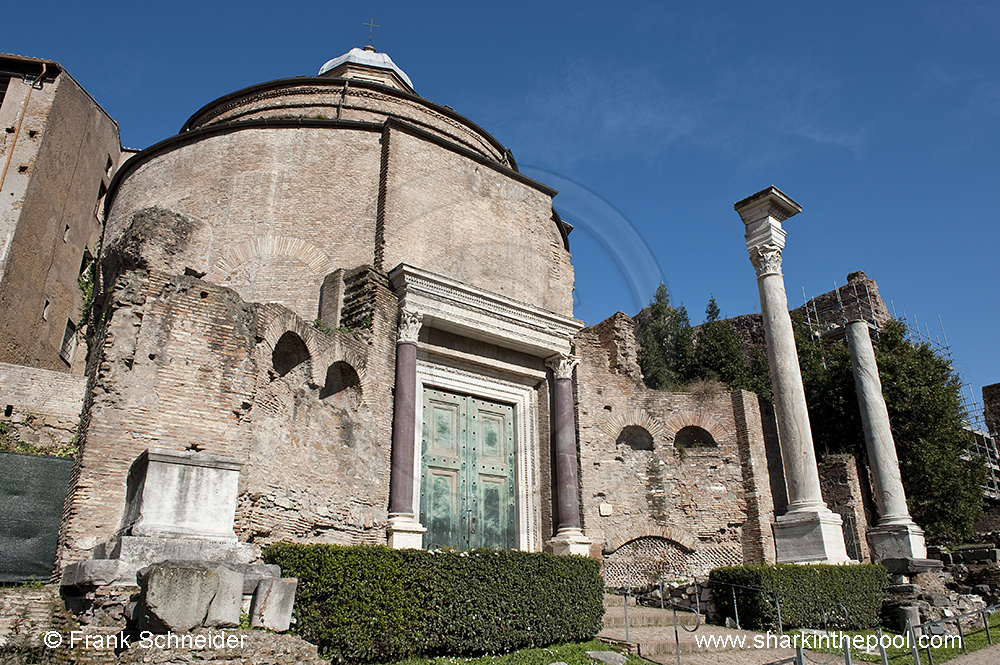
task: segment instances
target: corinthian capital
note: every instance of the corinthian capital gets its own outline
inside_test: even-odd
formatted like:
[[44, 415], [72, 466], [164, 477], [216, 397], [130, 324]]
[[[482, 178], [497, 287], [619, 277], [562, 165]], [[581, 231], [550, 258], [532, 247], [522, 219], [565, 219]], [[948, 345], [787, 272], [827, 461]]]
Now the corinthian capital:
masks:
[[766, 244], [768, 245], [757, 246], [749, 248], [750, 260], [755, 268], [758, 277], [762, 277], [766, 275], [781, 275], [782, 248], [775, 244]]
[[422, 316], [420, 313], [400, 308], [397, 343], [415, 343], [417, 342], [422, 320]]
[[579, 364], [579, 358], [561, 353], [547, 359], [546, 364], [553, 372], [556, 379], [572, 379], [573, 369]]

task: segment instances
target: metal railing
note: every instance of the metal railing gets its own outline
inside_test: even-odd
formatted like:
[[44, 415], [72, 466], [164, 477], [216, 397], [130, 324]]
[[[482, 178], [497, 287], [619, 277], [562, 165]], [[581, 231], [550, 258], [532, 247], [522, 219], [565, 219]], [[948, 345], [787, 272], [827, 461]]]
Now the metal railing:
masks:
[[831, 618], [837, 618], [836, 613], [828, 610], [838, 606], [842, 613], [841, 617], [843, 625], [847, 625], [849, 619], [847, 607], [843, 603], [818, 600], [814, 597], [791, 593], [783, 591], [779, 592], [768, 589], [723, 582], [715, 580], [709, 580], [709, 585], [721, 585], [729, 587], [733, 603], [734, 619], [737, 629], [741, 629], [736, 593], [736, 589], [742, 589], [765, 594], [774, 598], [773, 602], [775, 607], [778, 634], [783, 636], [783, 623], [781, 605], [781, 598], [795, 598], [805, 602], [819, 605], [823, 616], [823, 630], [828, 631]]
[[[952, 621], [956, 624], [963, 653], [968, 653], [965, 641], [965, 634], [960, 620], [980, 615], [986, 633], [988, 644], [993, 645], [988, 616], [1000, 609], [1000, 604], [995, 604], [985, 608], [953, 617], [911, 625], [910, 620], [907, 619], [905, 628], [910, 644], [915, 665], [921, 665], [919, 642], [915, 631], [920, 630], [922, 635], [926, 633], [932, 636], [944, 633], [944, 626]], [[931, 641], [927, 640], [925, 647], [929, 665], [934, 663], [931, 648]]]
[[[676, 659], [677, 665], [681, 665], [680, 650], [679, 627], [689, 633], [696, 632], [702, 625], [702, 618], [700, 603], [700, 592], [697, 582], [697, 578], [692, 579], [696, 589], [694, 609], [669, 601], [665, 601], [665, 584], [661, 578], [658, 582], [659, 597], [654, 596], [647, 593], [633, 594], [628, 569], [626, 569], [626, 585], [623, 590], [624, 608], [625, 642], [631, 645], [630, 632], [630, 625], [628, 616], [629, 598], [634, 598], [637, 604], [641, 601], [654, 605], [658, 602], [660, 610], [666, 610], [668, 606], [672, 612]], [[678, 624], [677, 617], [678, 610], [690, 612], [694, 612], [696, 619], [694, 628], [689, 628], [682, 624]], [[619, 595], [616, 588], [605, 587], [605, 592], [611, 595]], [[641, 658], [641, 644], [637, 648], [638, 654]]]

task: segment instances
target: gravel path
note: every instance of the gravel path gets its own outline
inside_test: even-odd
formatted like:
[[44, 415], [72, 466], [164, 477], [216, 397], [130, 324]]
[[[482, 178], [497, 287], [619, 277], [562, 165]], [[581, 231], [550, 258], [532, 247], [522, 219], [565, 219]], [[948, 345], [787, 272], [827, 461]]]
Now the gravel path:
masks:
[[948, 665], [1000, 665], [1000, 644], [996, 644], [986, 648], [957, 658], [950, 661], [946, 661]]

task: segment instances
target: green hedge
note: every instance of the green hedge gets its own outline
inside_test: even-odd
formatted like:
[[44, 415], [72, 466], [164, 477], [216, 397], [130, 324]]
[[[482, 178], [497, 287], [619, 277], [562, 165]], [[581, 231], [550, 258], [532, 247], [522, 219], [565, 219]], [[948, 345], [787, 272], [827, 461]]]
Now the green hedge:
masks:
[[712, 598], [719, 617], [735, 617], [733, 609], [733, 592], [734, 586], [741, 627], [756, 629], [776, 628], [778, 623], [775, 595], [779, 600], [783, 629], [800, 627], [824, 628], [824, 609], [829, 627], [859, 630], [877, 626], [888, 581], [886, 569], [879, 565], [805, 565], [782, 564], [724, 567], [711, 571], [710, 576]]
[[442, 551], [395, 550], [382, 546], [303, 545], [282, 543], [265, 548], [264, 560], [281, 566], [283, 575], [299, 578], [294, 613], [297, 633], [320, 647], [324, 656], [345, 663], [386, 662], [416, 655], [458, 655], [496, 653], [592, 638], [601, 629], [603, 613], [603, 584], [598, 561], [584, 558], [498, 550]]

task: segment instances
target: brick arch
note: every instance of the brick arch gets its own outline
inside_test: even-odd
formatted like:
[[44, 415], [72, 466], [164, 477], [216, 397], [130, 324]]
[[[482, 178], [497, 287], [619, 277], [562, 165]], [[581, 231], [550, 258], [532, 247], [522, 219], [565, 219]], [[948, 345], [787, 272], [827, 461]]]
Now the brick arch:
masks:
[[668, 527], [654, 524], [647, 524], [637, 528], [623, 529], [606, 535], [603, 550], [607, 554], [613, 553], [626, 544], [640, 538], [661, 538], [672, 542], [688, 553], [693, 552], [697, 549], [699, 542], [696, 536], [679, 527], [673, 526]]
[[367, 394], [370, 380], [367, 370], [367, 359], [359, 353], [341, 343], [339, 339], [334, 338], [331, 345], [327, 347], [316, 357], [315, 364], [318, 371], [314, 372], [320, 380], [317, 385], [324, 385], [329, 367], [338, 362], [343, 362], [349, 365], [357, 374], [362, 395]]
[[694, 426], [706, 430], [717, 443], [726, 439], [726, 429], [714, 418], [701, 412], [681, 411], [671, 416], [664, 424], [667, 431], [667, 438], [672, 443], [675, 436], [682, 429], [689, 426]]
[[616, 440], [624, 428], [630, 426], [638, 426], [643, 428], [655, 439], [668, 433], [668, 431], [663, 424], [640, 408], [632, 408], [613, 415], [602, 425], [602, 430], [612, 439]]
[[321, 365], [316, 360], [323, 357], [324, 348], [319, 342], [316, 331], [289, 310], [282, 308], [284, 311], [271, 317], [267, 323], [262, 334], [263, 342], [267, 347], [269, 354], [273, 352], [278, 341], [286, 332], [293, 332], [303, 341], [309, 353], [310, 381], [315, 385], [324, 385], [327, 365]]
[[295, 237], [264, 235], [246, 240], [226, 250], [211, 268], [206, 276], [207, 281], [220, 284], [242, 265], [256, 258], [274, 255], [291, 257], [303, 263], [317, 275], [327, 275], [336, 269], [330, 257], [315, 245]]

